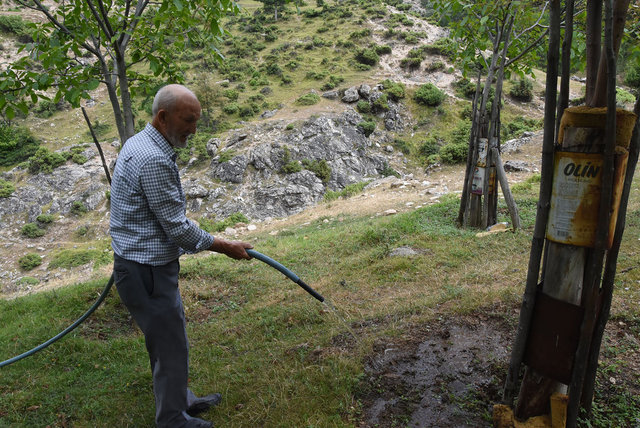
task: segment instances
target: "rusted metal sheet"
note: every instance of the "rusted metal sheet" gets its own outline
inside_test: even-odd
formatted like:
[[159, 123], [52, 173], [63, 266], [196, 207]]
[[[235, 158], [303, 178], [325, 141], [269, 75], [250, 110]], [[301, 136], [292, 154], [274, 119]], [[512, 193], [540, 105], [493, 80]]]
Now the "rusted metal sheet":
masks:
[[[595, 246], [595, 239], [601, 190], [603, 158], [602, 154], [592, 153], [556, 152], [554, 178], [547, 231], [547, 239], [560, 243], [578, 246], [591, 247]], [[626, 151], [622, 150], [616, 155], [615, 166], [614, 197], [612, 203], [612, 214], [609, 230], [609, 247], [611, 244], [616, 218], [617, 208], [619, 204], [628, 155]]]
[[581, 324], [585, 308], [553, 298], [539, 290], [536, 296], [531, 326], [524, 355], [524, 363], [541, 374], [566, 384], [570, 384], [575, 352], [577, 348]]

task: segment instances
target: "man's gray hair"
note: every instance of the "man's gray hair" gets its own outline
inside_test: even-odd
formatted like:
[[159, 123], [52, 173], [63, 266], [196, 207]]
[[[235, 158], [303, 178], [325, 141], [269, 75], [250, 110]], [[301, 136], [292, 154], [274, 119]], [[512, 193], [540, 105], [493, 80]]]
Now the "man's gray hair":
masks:
[[193, 92], [187, 88], [181, 85], [175, 84], [170, 84], [163, 87], [156, 93], [152, 106], [152, 115], [155, 117], [158, 112], [162, 109], [171, 112], [175, 106], [179, 91], [184, 91], [194, 96]]

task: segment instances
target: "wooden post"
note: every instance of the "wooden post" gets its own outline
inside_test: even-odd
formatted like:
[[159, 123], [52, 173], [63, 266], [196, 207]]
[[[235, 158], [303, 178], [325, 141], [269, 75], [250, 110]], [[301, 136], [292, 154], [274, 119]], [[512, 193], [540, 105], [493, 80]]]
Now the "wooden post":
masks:
[[549, 45], [547, 53], [547, 67], [545, 105], [543, 146], [540, 190], [533, 237], [531, 247], [525, 290], [522, 302], [516, 336], [512, 349], [511, 358], [503, 393], [503, 402], [509, 406], [513, 406], [515, 391], [528, 337], [532, 317], [544, 243], [551, 197], [553, 161], [555, 134], [555, 123], [557, 84], [557, 73], [559, 57], [560, 21], [560, 0], [551, 0], [550, 5], [550, 22]]
[[515, 230], [520, 228], [520, 220], [517, 207], [509, 188], [508, 181], [503, 166], [499, 152], [495, 147], [492, 150], [496, 165], [496, 173], [502, 189], [506, 204], [509, 210], [510, 215], [513, 228]]
[[[590, 417], [600, 350], [603, 335], [609, 316], [613, 292], [617, 261], [622, 237], [624, 230], [628, 199], [640, 150], [640, 135], [639, 122], [636, 123], [631, 142], [625, 180], [620, 204], [612, 247], [607, 254], [602, 284], [602, 301], [598, 315], [591, 346], [582, 396], [582, 406]], [[637, 97], [634, 112], [640, 118], [640, 97]]]

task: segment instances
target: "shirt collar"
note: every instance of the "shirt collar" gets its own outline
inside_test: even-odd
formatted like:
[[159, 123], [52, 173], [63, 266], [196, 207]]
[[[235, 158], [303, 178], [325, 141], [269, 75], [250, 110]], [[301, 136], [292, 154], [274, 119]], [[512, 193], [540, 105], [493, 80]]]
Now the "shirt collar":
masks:
[[149, 135], [154, 142], [161, 150], [165, 154], [174, 161], [176, 160], [177, 154], [174, 149], [169, 143], [163, 135], [151, 124], [148, 122], [145, 128], [145, 132]]

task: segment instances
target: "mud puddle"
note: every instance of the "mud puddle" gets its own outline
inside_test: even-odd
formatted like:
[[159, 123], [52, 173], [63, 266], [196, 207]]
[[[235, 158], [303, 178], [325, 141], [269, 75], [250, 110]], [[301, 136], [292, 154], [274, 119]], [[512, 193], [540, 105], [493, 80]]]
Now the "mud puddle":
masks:
[[504, 375], [508, 366], [513, 326], [508, 325], [504, 318], [483, 316], [479, 317], [457, 318], [453, 320], [441, 320], [411, 332], [411, 338], [405, 341], [378, 343], [365, 368], [366, 378], [363, 382], [361, 401], [363, 405], [363, 421], [360, 427], [491, 427], [491, 413], [493, 404], [499, 403]]

